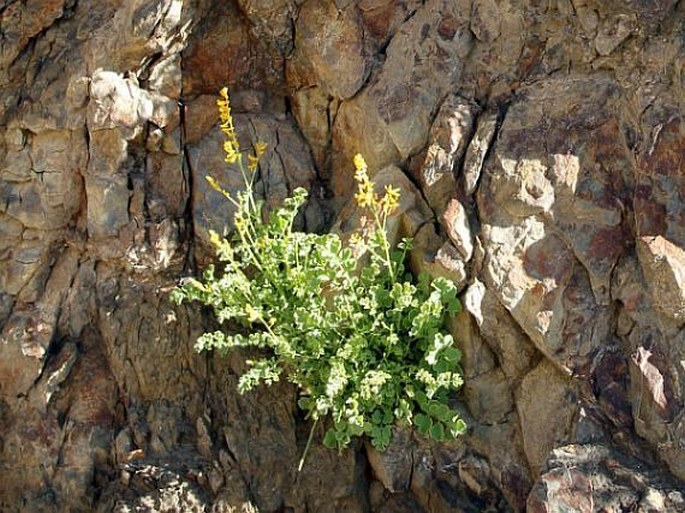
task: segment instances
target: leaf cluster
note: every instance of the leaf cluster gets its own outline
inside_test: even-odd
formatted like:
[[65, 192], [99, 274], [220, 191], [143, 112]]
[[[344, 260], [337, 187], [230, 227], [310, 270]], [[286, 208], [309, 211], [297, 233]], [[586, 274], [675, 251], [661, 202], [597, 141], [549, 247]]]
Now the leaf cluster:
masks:
[[397, 202], [398, 192], [388, 188], [383, 198], [362, 192], [370, 186], [364, 161], [355, 159], [361, 198], [370, 215], [370, 227], [354, 236], [352, 247], [346, 246], [336, 233], [315, 234], [293, 231], [294, 220], [307, 198], [307, 191], [299, 188], [264, 220], [262, 204], [251, 191], [254, 178], [244, 171], [240, 154], [235, 158], [246, 181], [246, 190], [232, 198], [212, 179], [210, 183], [236, 205], [235, 232], [227, 238], [212, 232], [218, 263], [206, 269], [200, 279], [186, 278], [171, 296], [176, 302], [197, 301], [210, 306], [219, 322], [236, 321], [246, 327], [245, 333], [229, 333], [223, 330], [205, 333], [196, 342], [197, 351], [213, 350], [223, 354], [237, 347], [260, 348], [259, 357], [248, 362], [249, 370], [239, 378], [239, 392], [245, 392], [262, 383], [269, 384], [286, 378], [299, 388], [299, 406], [314, 420], [330, 417], [332, 421], [323, 441], [327, 446], [342, 449], [356, 436], [366, 435], [379, 450], [389, 445], [393, 425], [415, 426], [421, 433], [439, 441], [464, 433], [466, 424], [448, 402], [449, 394], [461, 386], [460, 352], [444, 329], [445, 318], [461, 309], [453, 282], [440, 278], [431, 281], [424, 275], [416, 280], [404, 270], [404, 260], [412, 241], [405, 239], [396, 249], [390, 246], [385, 225]]

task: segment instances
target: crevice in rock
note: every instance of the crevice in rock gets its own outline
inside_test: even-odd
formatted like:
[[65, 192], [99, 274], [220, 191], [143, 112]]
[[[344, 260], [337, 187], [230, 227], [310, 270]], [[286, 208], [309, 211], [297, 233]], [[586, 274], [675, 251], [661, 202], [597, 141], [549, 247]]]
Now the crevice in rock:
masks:
[[194, 273], [197, 271], [195, 259], [195, 234], [193, 204], [193, 178], [195, 173], [192, 167], [190, 155], [187, 143], [186, 106], [184, 98], [183, 91], [181, 91], [181, 95], [178, 101], [179, 113], [180, 135], [181, 141], [180, 145], [182, 155], [181, 164], [187, 196], [185, 204], [183, 216], [185, 229], [183, 236], [186, 246], [186, 254], [184, 260], [183, 269], [184, 273], [190, 271]]

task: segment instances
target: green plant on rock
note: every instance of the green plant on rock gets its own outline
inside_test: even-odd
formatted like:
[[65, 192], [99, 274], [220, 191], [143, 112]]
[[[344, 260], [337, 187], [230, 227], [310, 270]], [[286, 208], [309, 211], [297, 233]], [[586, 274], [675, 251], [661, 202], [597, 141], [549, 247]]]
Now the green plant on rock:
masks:
[[382, 450], [390, 443], [393, 425], [415, 426], [422, 434], [440, 442], [465, 432], [466, 424], [448, 402], [450, 392], [461, 387], [460, 352], [444, 329], [445, 318], [461, 309], [453, 282], [438, 277], [431, 281], [424, 274], [416, 281], [404, 270], [404, 260], [412, 241], [405, 239], [393, 249], [385, 226], [398, 205], [399, 190], [387, 186], [382, 196], [376, 193], [363, 158], [355, 156], [356, 200], [367, 216], [347, 247], [338, 235], [295, 232], [293, 223], [308, 194], [300, 187], [265, 219], [262, 201], [255, 196], [254, 185], [265, 143], [255, 143], [254, 152], [245, 156], [236, 137], [226, 88], [218, 101], [227, 163], [237, 168], [245, 180], [245, 190], [232, 196], [211, 176], [208, 183], [235, 206], [234, 233], [227, 238], [211, 232], [219, 265], [206, 268], [201, 279], [187, 278], [173, 293], [174, 301], [196, 300], [211, 307], [219, 322], [236, 321], [247, 328], [246, 333], [207, 332], [197, 340], [197, 351], [214, 350], [224, 354], [236, 347], [256, 347], [260, 356], [248, 362], [249, 370], [240, 377], [238, 388], [241, 394], [261, 383], [270, 384], [285, 378], [299, 387], [299, 405], [314, 422], [307, 447], [319, 419], [329, 416], [332, 420], [324, 438], [325, 446], [342, 449], [355, 437], [367, 435], [374, 447]]

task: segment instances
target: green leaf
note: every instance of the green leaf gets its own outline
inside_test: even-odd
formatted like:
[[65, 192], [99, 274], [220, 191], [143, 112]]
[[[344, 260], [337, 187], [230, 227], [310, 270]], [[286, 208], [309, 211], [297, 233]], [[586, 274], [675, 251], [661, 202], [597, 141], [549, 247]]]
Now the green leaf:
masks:
[[315, 401], [312, 397], [306, 396], [301, 396], [298, 400], [298, 404], [299, 408], [305, 411], [311, 411], [315, 406]]
[[372, 429], [371, 434], [371, 442], [374, 447], [380, 450], [384, 450], [390, 442], [391, 436], [391, 428], [387, 426], [385, 427], [376, 427]]
[[414, 423], [422, 434], [426, 435], [429, 431], [432, 425], [432, 420], [426, 414], [419, 413], [414, 416]]
[[462, 355], [460, 350], [454, 347], [448, 347], [443, 350], [442, 357], [448, 362], [456, 364], [461, 360]]
[[429, 411], [430, 415], [441, 421], [449, 421], [454, 415], [453, 410], [446, 405], [436, 401], [431, 401], [429, 407]]
[[434, 440], [440, 442], [445, 440], [445, 431], [443, 423], [439, 422], [432, 425], [429, 430], [429, 436]]
[[336, 432], [330, 428], [325, 434], [323, 441], [323, 443], [327, 448], [334, 449], [338, 449], [338, 440], [336, 436]]

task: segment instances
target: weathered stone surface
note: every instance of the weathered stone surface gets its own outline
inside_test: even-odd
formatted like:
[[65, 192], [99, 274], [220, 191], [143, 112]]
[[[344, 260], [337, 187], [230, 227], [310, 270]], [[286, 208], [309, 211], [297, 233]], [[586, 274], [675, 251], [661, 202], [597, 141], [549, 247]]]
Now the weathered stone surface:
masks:
[[[293, 2], [242, 2], [242, 7], [235, 2], [223, 2], [212, 6], [206, 5], [196, 10], [187, 5], [189, 18], [185, 21], [196, 24], [183, 52], [183, 93], [189, 97], [200, 94], [214, 94], [224, 86], [228, 87], [232, 90], [243, 89], [267, 89], [281, 84], [284, 63], [282, 54], [258, 36], [267, 34], [269, 39], [284, 30], [291, 31], [290, 26], [286, 27], [280, 23], [260, 23], [258, 12], [269, 12], [270, 17], [275, 18], [280, 22], [290, 24], [289, 13], [280, 8]], [[254, 14], [252, 25], [259, 24], [255, 36], [250, 29], [250, 24], [241, 13], [241, 9], [249, 15]]]
[[[600, 118], [593, 112], [575, 118], [577, 124], [561, 131], [558, 124], [551, 123], [544, 141], [532, 137], [528, 124], [535, 126], [542, 117], [562, 116], [571, 105], [586, 108], [594, 101], [603, 104], [621, 101], [614, 89], [602, 81], [581, 83], [553, 115], [549, 109], [543, 110], [547, 96], [558, 89], [553, 80], [532, 94], [536, 101], [520, 113], [513, 108], [508, 111], [491, 162], [496, 164], [488, 169], [486, 189], [495, 194], [481, 192], [478, 200], [484, 220], [491, 219], [483, 229], [487, 271], [493, 280], [502, 284], [500, 298], [542, 352], [572, 372], [581, 372], [589, 365], [592, 353], [601, 345], [608, 332], [611, 314], [608, 308], [611, 272], [627, 245], [628, 232], [621, 213], [625, 202], [629, 201], [627, 185], [633, 178], [631, 161], [626, 147], [615, 137], [620, 123], [610, 113]], [[583, 170], [593, 166], [598, 154], [608, 156], [600, 162], [605, 174], [593, 175]], [[588, 330], [587, 323], [593, 324], [592, 337], [589, 341], [580, 333]], [[565, 342], [560, 352], [561, 337], [565, 340], [572, 336], [578, 339], [578, 344]], [[589, 133], [595, 133], [594, 146], [584, 143]], [[574, 322], [563, 321], [564, 316], [574, 316]], [[506, 268], [508, 279], [499, 273]], [[588, 94], [580, 97], [581, 89]], [[495, 262], [506, 262], [502, 267]]]
[[357, 4], [364, 24], [365, 36], [372, 40], [378, 47], [383, 47], [407, 19], [413, 15], [421, 4], [421, 0], [409, 0], [398, 3], [391, 0], [362, 0]]
[[469, 444], [485, 458], [489, 464], [492, 480], [506, 501], [507, 505], [501, 504], [501, 508], [509, 507], [514, 511], [522, 511], [532, 485], [530, 470], [523, 447], [522, 429], [519, 424], [520, 420], [516, 411], [508, 414], [503, 422], [492, 424], [482, 424], [475, 421], [471, 422], [471, 429], [469, 435]]
[[462, 165], [467, 146], [472, 136], [476, 106], [464, 99], [454, 95], [448, 97], [442, 104], [431, 127], [429, 141], [425, 159], [419, 172], [420, 185], [430, 206], [439, 217], [448, 207], [448, 202], [457, 196], [456, 176]]
[[466, 383], [471, 378], [494, 370], [497, 366], [497, 358], [487, 343], [483, 340], [480, 332], [472, 316], [463, 311], [458, 314], [449, 320], [447, 325], [450, 332], [458, 342], [459, 348], [462, 353], [462, 358], [460, 362]]
[[475, 279], [464, 294], [464, 307], [473, 317], [479, 329], [480, 335], [485, 343], [490, 347], [503, 371], [513, 385], [517, 383], [539, 362], [540, 355], [528, 337], [521, 331], [520, 327], [498, 300], [494, 293], [485, 287], [483, 283]]
[[433, 446], [426, 443], [420, 443], [413, 453], [413, 470], [410, 490], [424, 511], [444, 512], [455, 511], [481, 511], [491, 509], [504, 512], [513, 510], [499, 490], [493, 487], [494, 472], [482, 455], [468, 449], [460, 444], [444, 444], [440, 446]]
[[[198, 483], [197, 477], [202, 475], [201, 462], [195, 461], [195, 468], [179, 464], [173, 465], [160, 465], [153, 462], [134, 462], [124, 465], [118, 486], [114, 484], [106, 491], [96, 511], [126, 512], [131, 510], [184, 511], [201, 513], [209, 510], [212, 501]], [[234, 511], [252, 513], [257, 510], [245, 498], [244, 502], [231, 501], [230, 508], [244, 507]]]
[[[287, 62], [289, 82], [299, 88], [317, 84], [326, 95], [340, 99], [349, 99], [357, 93], [365, 81], [370, 71], [370, 61], [365, 48], [362, 25], [357, 9], [351, 4], [343, 8], [338, 8], [334, 2], [310, 2], [304, 3], [298, 14], [295, 29], [295, 50]], [[323, 19], [329, 20], [324, 25], [319, 21]]]
[[646, 281], [650, 290], [654, 307], [666, 316], [674, 320], [681, 325], [685, 322], [685, 250], [681, 247], [660, 236], [655, 237], [641, 237], [637, 242], [638, 253]]
[[[551, 2], [338, 0], [118, 1], [0, 0], [0, 369], [0, 511], [123, 511], [137, 509], [205, 511], [506, 511], [574, 509], [681, 511], [685, 468], [685, 350], [682, 283], [685, 217], [682, 39], [683, 1]], [[469, 434], [455, 443], [433, 445], [412, 437], [396, 452], [411, 462], [409, 489], [393, 495], [372, 475], [364, 442], [340, 454], [322, 448], [317, 430], [303, 473], [294, 472], [310, 427], [297, 413], [292, 387], [281, 386], [238, 398], [234, 386], [246, 356], [195, 355], [192, 345], [198, 334], [214, 325], [195, 305], [176, 309], [166, 298], [178, 278], [200, 271], [208, 261], [206, 229], [230, 226], [228, 203], [206, 187], [203, 176], [211, 172], [232, 191], [239, 185], [222, 162], [215, 95], [222, 86], [230, 87], [233, 111], [245, 149], [260, 138], [269, 142], [258, 187], [272, 207], [297, 186], [308, 187], [312, 199], [298, 222], [308, 230], [353, 229], [362, 214], [348, 201], [353, 190], [352, 155], [363, 153], [377, 182], [402, 188], [403, 205], [392, 223], [392, 237], [414, 235], [411, 268], [449, 277], [462, 286], [465, 311], [448, 325], [462, 349], [465, 388], [451, 400], [469, 422]]]
[[683, 160], [683, 153], [685, 149], [685, 135], [683, 135], [683, 120], [677, 104], [660, 101], [651, 106], [645, 117], [645, 149], [641, 155], [638, 178], [635, 191], [635, 210], [637, 229], [640, 236], [660, 236], [682, 248], [685, 244], [685, 221], [679, 213], [685, 196], [685, 182]]
[[378, 451], [369, 444], [367, 444], [366, 453], [375, 476], [383, 485], [385, 489], [393, 493], [406, 492], [409, 488], [412, 472], [412, 467], [413, 463], [412, 456], [412, 445], [411, 434], [405, 430], [395, 429], [393, 433], [390, 443], [385, 451]]
[[[461, 2], [448, 2], [441, 0], [431, 0], [418, 8], [416, 12], [398, 31], [388, 45], [381, 70], [363, 90], [350, 100], [343, 103], [338, 111], [333, 128], [334, 171], [345, 169], [355, 153], [361, 153], [366, 156], [370, 169], [379, 169], [389, 164], [396, 164], [421, 150], [426, 141], [432, 118], [439, 106], [440, 100], [447, 94], [451, 84], [459, 77], [462, 67], [462, 59], [468, 54], [472, 41], [468, 32], [461, 31], [467, 20], [466, 6]], [[349, 192], [349, 184], [337, 182], [335, 176], [342, 174], [335, 172], [332, 185], [337, 194]]]
[[293, 0], [266, 1], [262, 0], [238, 0], [237, 4], [250, 22], [252, 31], [259, 40], [269, 40], [276, 50], [285, 55], [289, 54], [292, 50], [294, 41], [293, 28], [293, 19], [301, 1]]
[[455, 198], [449, 201], [441, 218], [442, 222], [449, 238], [460, 253], [466, 263], [471, 259], [474, 250], [473, 237], [465, 208], [460, 201]]
[[412, 272], [416, 274], [426, 273], [432, 277], [442, 277], [453, 281], [460, 291], [466, 283], [467, 274], [464, 259], [449, 241], [445, 241], [438, 236], [432, 223], [426, 223], [414, 235], [413, 242], [414, 246], [409, 255], [409, 264]]
[[76, 272], [77, 256], [73, 250], [62, 253], [49, 271], [49, 275], [35, 304], [24, 303], [16, 304], [2, 330], [0, 348], [0, 372], [6, 378], [0, 386], [0, 396], [5, 398], [23, 396], [29, 393], [42, 373], [44, 363], [57, 327], [61, 304], [69, 286]]
[[320, 87], [309, 87], [300, 89], [293, 94], [293, 113], [304, 136], [311, 148], [315, 162], [320, 173], [326, 169], [328, 156], [328, 152], [331, 141], [330, 126], [330, 120], [334, 118], [339, 103], [334, 99], [330, 99]]
[[543, 360], [538, 366], [525, 376], [517, 392], [516, 403], [521, 424], [525, 452], [534, 475], [538, 475], [539, 470], [551, 450], [569, 440], [574, 419], [577, 414], [576, 393], [570, 379], [564, 375], [547, 360]]
[[619, 428], [630, 428], [633, 422], [632, 406], [629, 399], [630, 380], [628, 365], [628, 359], [620, 353], [619, 349], [615, 347], [608, 347], [606, 351], [598, 357], [593, 373], [593, 377], [596, 396], [604, 414]]
[[467, 148], [464, 163], [464, 184], [465, 192], [471, 196], [476, 190], [487, 152], [494, 138], [497, 124], [497, 115], [494, 113], [486, 113], [478, 118], [474, 135]]
[[507, 416], [514, 408], [514, 402], [509, 381], [501, 369], [495, 370], [471, 377], [464, 385], [464, 396], [470, 412], [480, 423], [489, 424], [504, 422]]
[[644, 463], [633, 460], [602, 445], [569, 445], [554, 450], [550, 457], [546, 462], [544, 472], [535, 485], [527, 502], [527, 511], [537, 513], [566, 510], [577, 511], [620, 511], [624, 510], [676, 512], [685, 507], [685, 495], [672, 483], [661, 481], [652, 469], [646, 467]]
[[[672, 346], [665, 341], [662, 335], [653, 329], [637, 330], [634, 336], [637, 341], [637, 346], [629, 361], [630, 381], [629, 395], [632, 405], [635, 430], [639, 435], [657, 445], [659, 453], [675, 475], [682, 479], [685, 474], [682, 462], [685, 451], [682, 444], [684, 403], [682, 384], [675, 378], [682, 370], [682, 352], [683, 334], [672, 339]], [[659, 345], [646, 345], [655, 340], [660, 341]]]

